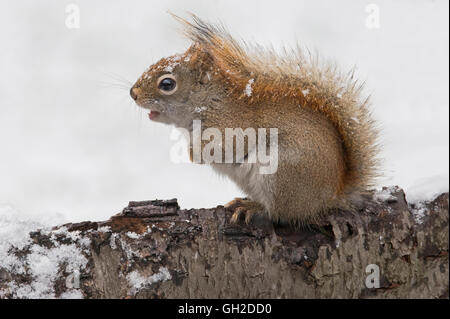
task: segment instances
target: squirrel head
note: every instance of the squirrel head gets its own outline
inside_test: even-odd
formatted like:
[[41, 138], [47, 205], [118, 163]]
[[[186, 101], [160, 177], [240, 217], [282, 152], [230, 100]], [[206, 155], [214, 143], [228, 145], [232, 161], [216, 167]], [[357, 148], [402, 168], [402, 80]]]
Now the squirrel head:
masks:
[[131, 89], [130, 94], [138, 105], [151, 111], [149, 115], [151, 120], [167, 124], [173, 124], [180, 127], [190, 128], [194, 119], [206, 120], [211, 113], [213, 118], [217, 118], [218, 114], [236, 116], [233, 112], [225, 109], [227, 105], [243, 103], [248, 105], [259, 100], [252, 97], [257, 96], [264, 100], [277, 95], [270, 90], [271, 86], [262, 81], [260, 94], [252, 96], [252, 87], [256, 80], [261, 65], [265, 65], [264, 61], [258, 59], [251, 60], [239, 42], [233, 39], [222, 25], [210, 25], [192, 14], [192, 23], [177, 16], [171, 15], [182, 24], [185, 36], [193, 42], [191, 46], [185, 53], [162, 59], [148, 68]]
[[211, 99], [217, 100], [223, 90], [219, 85], [215, 85], [213, 81], [213, 64], [210, 54], [195, 43], [185, 53], [163, 58], [148, 68], [137, 81], [130, 90], [130, 94], [137, 104], [141, 107], [150, 110], [149, 116], [151, 120], [166, 124], [171, 124], [189, 129], [192, 125], [192, 121], [196, 119], [201, 119], [205, 117], [204, 111], [214, 103]]

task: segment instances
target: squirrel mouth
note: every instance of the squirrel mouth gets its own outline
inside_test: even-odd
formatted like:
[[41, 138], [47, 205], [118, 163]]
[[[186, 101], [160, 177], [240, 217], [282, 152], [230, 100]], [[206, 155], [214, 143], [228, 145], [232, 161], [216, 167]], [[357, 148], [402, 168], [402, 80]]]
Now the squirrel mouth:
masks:
[[148, 115], [150, 120], [154, 120], [157, 116], [159, 116], [160, 113], [156, 111], [150, 111], [150, 113]]

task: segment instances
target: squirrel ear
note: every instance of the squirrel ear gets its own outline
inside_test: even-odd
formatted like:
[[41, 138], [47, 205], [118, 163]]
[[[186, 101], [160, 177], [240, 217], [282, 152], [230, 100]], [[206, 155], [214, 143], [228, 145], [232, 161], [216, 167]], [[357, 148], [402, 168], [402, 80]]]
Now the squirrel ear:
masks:
[[200, 84], [206, 84], [210, 82], [212, 78], [211, 75], [212, 66], [214, 65], [212, 55], [203, 47], [197, 43], [191, 46], [186, 53], [190, 58], [189, 66], [194, 72], [198, 74], [198, 79], [197, 79]]

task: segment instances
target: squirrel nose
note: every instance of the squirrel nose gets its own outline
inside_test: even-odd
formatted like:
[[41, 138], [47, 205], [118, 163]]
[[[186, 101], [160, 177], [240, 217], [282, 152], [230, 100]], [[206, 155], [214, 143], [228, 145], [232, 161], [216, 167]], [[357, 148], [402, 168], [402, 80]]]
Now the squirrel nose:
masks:
[[130, 95], [133, 99], [134, 100], [136, 101], [138, 97], [138, 89], [136, 87], [132, 87], [130, 90]]

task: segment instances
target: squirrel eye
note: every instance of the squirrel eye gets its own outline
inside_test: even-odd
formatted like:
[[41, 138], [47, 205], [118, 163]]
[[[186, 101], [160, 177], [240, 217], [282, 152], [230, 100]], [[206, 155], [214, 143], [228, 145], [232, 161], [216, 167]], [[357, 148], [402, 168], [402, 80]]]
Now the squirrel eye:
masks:
[[174, 76], [169, 74], [168, 74], [161, 76], [158, 80], [158, 88], [161, 92], [162, 93], [166, 95], [170, 95], [174, 93], [175, 92], [177, 88], [177, 84], [176, 80]]

